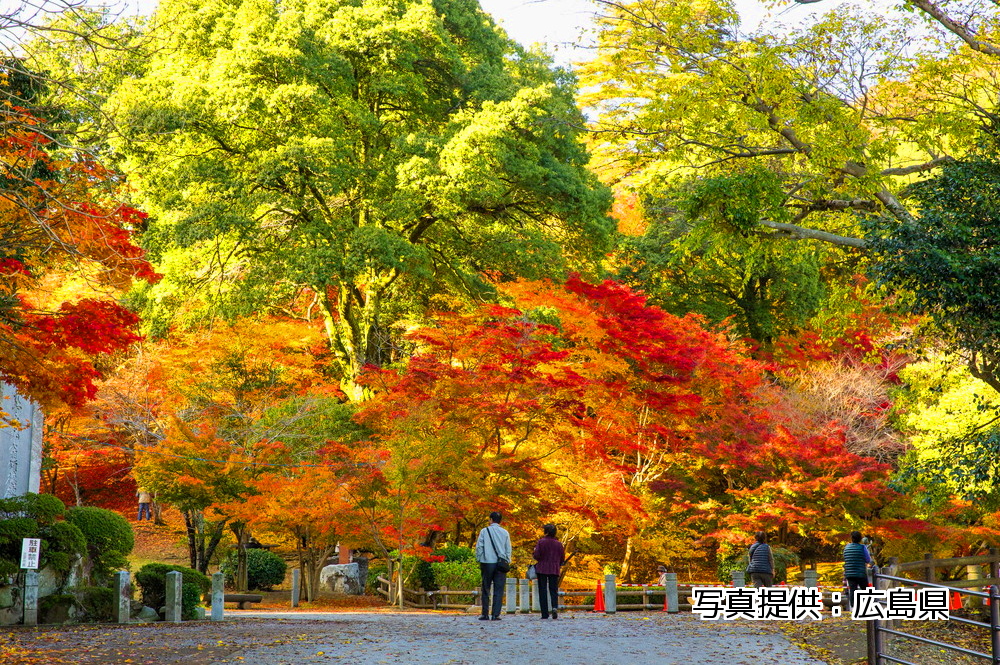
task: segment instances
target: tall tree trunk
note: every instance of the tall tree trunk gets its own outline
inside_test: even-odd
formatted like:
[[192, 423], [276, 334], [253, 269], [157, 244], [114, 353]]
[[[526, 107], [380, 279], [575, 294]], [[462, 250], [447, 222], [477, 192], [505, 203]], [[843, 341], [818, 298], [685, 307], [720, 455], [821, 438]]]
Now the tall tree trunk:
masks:
[[203, 567], [198, 570], [204, 574], [208, 575], [208, 568], [212, 559], [221, 540], [226, 522], [225, 520], [216, 525], [205, 550], [204, 559], [201, 563]]
[[249, 531], [245, 522], [241, 521], [230, 523], [230, 529], [236, 537], [237, 543], [237, 567], [235, 573], [234, 583], [238, 591], [243, 592], [248, 591], [248, 565], [247, 544], [249, 540]]
[[190, 568], [197, 569], [198, 560], [196, 543], [197, 539], [194, 516], [193, 515], [194, 511], [186, 510], [183, 513], [185, 523], [189, 556]]
[[633, 545], [633, 536], [628, 536], [626, 543], [626, 547], [621, 569], [621, 581], [627, 583], [631, 583], [632, 567], [632, 559], [634, 554]]

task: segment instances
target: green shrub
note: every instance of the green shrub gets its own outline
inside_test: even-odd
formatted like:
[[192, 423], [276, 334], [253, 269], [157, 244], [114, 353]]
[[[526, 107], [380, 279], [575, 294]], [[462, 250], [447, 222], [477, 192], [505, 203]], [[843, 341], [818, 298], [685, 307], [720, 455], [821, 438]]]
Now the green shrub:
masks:
[[732, 582], [732, 571], [744, 571], [748, 564], [748, 555], [746, 551], [741, 551], [737, 550], [724, 554], [720, 551], [717, 561], [716, 574], [716, 578], [720, 583], [727, 584]]
[[[38, 608], [38, 618], [40, 622], [45, 624], [56, 623], [63, 623], [69, 621], [72, 609], [80, 606], [77, 597], [71, 594], [53, 594], [39, 599]], [[81, 619], [79, 611], [73, 619]]]
[[786, 548], [774, 548], [773, 553], [775, 565], [775, 576], [774, 583], [777, 584], [788, 581], [788, 568], [798, 565], [800, 561], [800, 557], [792, 551]]
[[[644, 602], [642, 594], [635, 594], [636, 589], [627, 587], [617, 589], [617, 596], [616, 603], [618, 606], [629, 605], [637, 605], [645, 602], [662, 608], [664, 601], [664, 593], [652, 594], [646, 597]], [[589, 602], [593, 603], [593, 599]]]
[[446, 562], [459, 561], [474, 561], [475, 557], [475, 552], [472, 548], [454, 545], [450, 545], [445, 547], [440, 548], [433, 553], [436, 555], [443, 555]]
[[83, 613], [83, 617], [78, 617], [84, 620], [106, 622], [114, 620], [117, 601], [117, 594], [114, 589], [96, 586], [79, 587], [76, 591], [77, 603]]
[[369, 593], [374, 593], [378, 586], [378, 577], [380, 576], [388, 578], [388, 566], [384, 564], [371, 565], [371, 563], [368, 568], [366, 587]]
[[171, 572], [178, 572], [182, 574], [184, 584], [194, 584], [198, 589], [200, 593], [207, 593], [211, 586], [211, 579], [194, 569], [181, 566], [158, 563], [150, 563], [142, 567], [135, 576], [136, 585], [140, 586], [143, 604], [156, 609], [164, 606], [166, 595], [166, 573]]
[[[255, 549], [247, 549], [247, 562], [248, 588], [252, 590], [269, 590], [274, 586], [279, 585], [284, 581], [287, 569], [287, 565], [281, 557], [265, 549]], [[229, 551], [225, 560], [220, 566], [220, 571], [224, 573], [226, 582], [230, 587], [235, 584], [238, 551], [234, 549]]]
[[44, 524], [50, 524], [57, 518], [63, 516], [65, 512], [65, 506], [60, 499], [52, 495], [29, 493], [15, 497], [0, 499], [0, 520], [21, 516], [31, 517]]
[[92, 574], [98, 579], [108, 578], [115, 570], [128, 567], [127, 556], [134, 547], [134, 534], [131, 526], [126, 519], [115, 511], [94, 507], [84, 506], [71, 508], [66, 514], [66, 519], [81, 530], [87, 541], [88, 553], [92, 567]]
[[47, 526], [55, 523], [57, 519], [62, 518], [65, 514], [66, 508], [62, 501], [57, 497], [53, 495], [28, 493], [20, 497], [24, 505], [23, 511], [36, 519], [41, 526]]
[[74, 524], [61, 520], [41, 529], [44, 541], [43, 550], [48, 563], [58, 572], [67, 573], [71, 566], [73, 559], [78, 555], [84, 555], [87, 550], [87, 541], [82, 531]]
[[479, 564], [473, 560], [465, 560], [463, 561], [453, 561], [435, 562], [430, 564], [433, 572], [435, 581], [438, 587], [446, 587], [457, 590], [462, 589], [477, 589], [481, 584], [481, 574]]
[[73, 525], [59, 519], [65, 514], [65, 506], [56, 496], [30, 493], [25, 495], [0, 500], [0, 578], [15, 574], [19, 569], [22, 538], [41, 538], [41, 548], [40, 567], [50, 566], [61, 574], [68, 572], [75, 556], [84, 554], [86, 550], [86, 541], [81, 531]]
[[182, 586], [182, 620], [193, 620], [197, 618], [198, 614], [196, 608], [201, 605], [202, 592], [197, 584], [191, 583], [184, 583]]

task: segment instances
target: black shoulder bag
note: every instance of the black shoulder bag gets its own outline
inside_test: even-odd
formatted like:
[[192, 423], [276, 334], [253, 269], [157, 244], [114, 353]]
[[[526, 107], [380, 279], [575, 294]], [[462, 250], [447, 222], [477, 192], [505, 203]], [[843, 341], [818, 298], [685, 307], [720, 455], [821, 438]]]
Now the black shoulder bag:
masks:
[[510, 571], [510, 561], [501, 555], [496, 547], [496, 546], [488, 527], [486, 527], [486, 531], [498, 560], [496, 565], [499, 572], [506, 573]]

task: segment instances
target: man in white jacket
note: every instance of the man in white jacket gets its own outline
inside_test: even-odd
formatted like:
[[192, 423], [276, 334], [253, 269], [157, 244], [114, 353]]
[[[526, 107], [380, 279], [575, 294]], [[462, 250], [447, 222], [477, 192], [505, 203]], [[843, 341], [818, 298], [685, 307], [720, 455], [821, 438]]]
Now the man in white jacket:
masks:
[[[512, 547], [508, 532], [500, 526], [502, 515], [495, 511], [490, 513], [490, 524], [480, 531], [476, 545], [476, 559], [480, 564], [482, 580], [482, 613], [478, 620], [500, 620], [500, 615], [505, 587], [506, 575], [512, 555]], [[492, 590], [492, 614], [490, 610], [491, 588]], [[501, 559], [506, 565], [501, 564]]]

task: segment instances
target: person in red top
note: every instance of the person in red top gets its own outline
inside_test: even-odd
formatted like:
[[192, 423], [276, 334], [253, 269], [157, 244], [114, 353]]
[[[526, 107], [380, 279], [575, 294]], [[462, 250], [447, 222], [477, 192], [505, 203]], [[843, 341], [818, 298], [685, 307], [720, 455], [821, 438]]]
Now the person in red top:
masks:
[[556, 526], [550, 523], [543, 526], [543, 537], [539, 539], [533, 551], [533, 556], [537, 562], [535, 566], [537, 575], [538, 593], [542, 620], [549, 618], [550, 598], [551, 600], [551, 619], [557, 619], [558, 599], [558, 586], [561, 566], [564, 562], [565, 547], [556, 537]]

